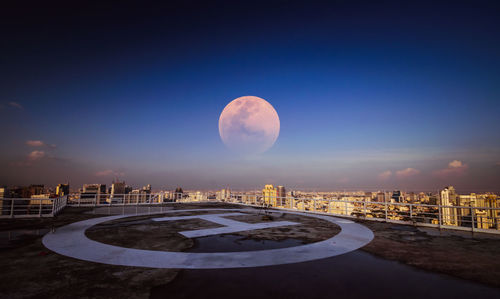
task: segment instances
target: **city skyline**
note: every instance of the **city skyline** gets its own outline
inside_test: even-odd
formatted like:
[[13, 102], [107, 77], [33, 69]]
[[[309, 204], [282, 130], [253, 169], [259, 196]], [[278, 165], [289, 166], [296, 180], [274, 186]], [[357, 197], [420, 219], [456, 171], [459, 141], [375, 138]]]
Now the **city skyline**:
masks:
[[[2, 85], [0, 92], [0, 121], [4, 135], [0, 155], [0, 185], [56, 184], [69, 182], [71, 187], [91, 183], [109, 183], [115, 178], [137, 186], [150, 184], [155, 188], [218, 189], [228, 186], [236, 190], [257, 189], [265, 184], [284, 185], [288, 189], [347, 190], [439, 190], [448, 185], [469, 192], [500, 192], [500, 124], [498, 117], [500, 110], [500, 41], [499, 6], [485, 1], [473, 6], [466, 3], [442, 3], [367, 4], [362, 11], [357, 5], [343, 2], [307, 5], [291, 1], [284, 5], [280, 2], [225, 5], [223, 11], [215, 4], [200, 4], [195, 7], [180, 3], [138, 9], [124, 5], [119, 8], [89, 6], [62, 14], [64, 5], [54, 10], [40, 6], [11, 7], [11, 13], [0, 21], [5, 27], [14, 29], [4, 34]], [[263, 153], [245, 156], [229, 151], [219, 137], [218, 118], [225, 106], [235, 98], [250, 95], [264, 98], [276, 109], [281, 123], [280, 134], [273, 147]]]

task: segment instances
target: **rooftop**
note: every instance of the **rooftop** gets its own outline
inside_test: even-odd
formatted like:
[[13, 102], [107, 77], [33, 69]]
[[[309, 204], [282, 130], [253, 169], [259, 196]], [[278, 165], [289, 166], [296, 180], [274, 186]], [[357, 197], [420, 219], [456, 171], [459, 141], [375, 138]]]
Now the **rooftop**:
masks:
[[[258, 209], [223, 203], [174, 203], [160, 206], [161, 211], [140, 215], [115, 215], [105, 221], [101, 219], [117, 212], [107, 208], [84, 208], [68, 207], [55, 218], [0, 219], [1, 236], [0, 267], [6, 270], [1, 273], [0, 297], [57, 297], [61, 295], [83, 297], [128, 297], [132, 298], [161, 297], [177, 298], [226, 296], [232, 294], [247, 298], [305, 297], [357, 297], [380, 294], [390, 297], [403, 294], [409, 298], [436, 297], [500, 296], [500, 235], [410, 226], [326, 216], [317, 217], [313, 214]], [[84, 220], [98, 221], [85, 231], [85, 237], [98, 243], [138, 250], [184, 254], [204, 254], [217, 260], [221, 255], [233, 253], [245, 254], [272, 250], [282, 252], [303, 246], [315, 246], [327, 240], [340, 240], [339, 236], [349, 231], [345, 226], [357, 225], [373, 232], [374, 238], [359, 249], [326, 258], [312, 258], [298, 263], [292, 258], [303, 257], [305, 253], [291, 253], [291, 263], [286, 262], [287, 256], [274, 258], [285, 262], [272, 265], [248, 266], [225, 269], [192, 269], [140, 267], [109, 264], [113, 257], [95, 262], [65, 256], [48, 249], [42, 242], [43, 234], [56, 235], [63, 233], [66, 225]], [[187, 231], [216, 230], [240, 223], [266, 225], [251, 231], [243, 228], [223, 234], [215, 234], [189, 238], [182, 234]], [[348, 237], [353, 240], [364, 240], [357, 232]], [[175, 221], [155, 221], [162, 217], [176, 217]], [[252, 258], [258, 264], [262, 258]], [[280, 225], [286, 222], [295, 224]]]

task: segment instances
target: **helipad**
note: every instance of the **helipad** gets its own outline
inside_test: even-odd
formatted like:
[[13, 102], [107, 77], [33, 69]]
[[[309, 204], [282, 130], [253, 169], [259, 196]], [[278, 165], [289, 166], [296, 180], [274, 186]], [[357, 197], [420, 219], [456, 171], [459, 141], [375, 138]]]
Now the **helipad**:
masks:
[[[254, 267], [287, 264], [309, 261], [331, 257], [355, 250], [369, 243], [373, 238], [373, 232], [364, 226], [348, 220], [327, 216], [287, 211], [282, 213], [296, 214], [322, 219], [338, 225], [341, 229], [340, 233], [328, 239], [318, 242], [305, 245], [285, 248], [254, 251], [202, 253], [174, 252], [136, 249], [115, 246], [91, 240], [85, 236], [85, 232], [88, 228], [101, 223], [122, 218], [145, 215], [163, 214], [183, 212], [212, 211], [230, 211], [238, 214], [248, 212], [248, 209], [192, 209], [188, 210], [172, 210], [167, 212], [112, 216], [95, 218], [74, 223], [60, 228], [56, 232], [46, 234], [42, 241], [46, 247], [60, 254], [78, 259], [107, 264], [127, 266], [158, 268], [208, 269]], [[154, 218], [155, 221], [175, 221], [189, 217], [200, 218], [223, 225], [223, 227], [181, 232], [188, 237], [197, 237], [246, 230], [251, 230], [290, 225], [301, 225], [298, 223], [285, 221], [253, 224], [230, 220], [223, 217], [231, 214], [214, 214], [190, 216]]]

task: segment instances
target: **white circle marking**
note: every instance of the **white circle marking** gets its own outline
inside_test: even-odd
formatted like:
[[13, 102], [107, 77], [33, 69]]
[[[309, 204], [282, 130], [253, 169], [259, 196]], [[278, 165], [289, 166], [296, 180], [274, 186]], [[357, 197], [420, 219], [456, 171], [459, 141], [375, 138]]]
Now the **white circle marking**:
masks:
[[374, 237], [373, 232], [365, 226], [339, 218], [327, 216], [288, 211], [283, 211], [283, 213], [295, 214], [322, 219], [336, 224], [341, 227], [341, 232], [331, 238], [322, 241], [295, 247], [254, 251], [203, 253], [173, 252], [127, 248], [106, 244], [88, 239], [85, 234], [86, 229], [100, 223], [128, 217], [181, 212], [214, 210], [249, 211], [244, 209], [193, 209], [191, 210], [176, 210], [153, 213], [145, 213], [134, 215], [122, 215], [94, 218], [73, 223], [59, 228], [54, 232], [47, 233], [42, 240], [43, 244], [49, 249], [59, 254], [83, 260], [114, 265], [160, 268], [207, 269], [252, 267], [277, 265], [310, 261], [340, 255], [357, 249], [369, 243]]

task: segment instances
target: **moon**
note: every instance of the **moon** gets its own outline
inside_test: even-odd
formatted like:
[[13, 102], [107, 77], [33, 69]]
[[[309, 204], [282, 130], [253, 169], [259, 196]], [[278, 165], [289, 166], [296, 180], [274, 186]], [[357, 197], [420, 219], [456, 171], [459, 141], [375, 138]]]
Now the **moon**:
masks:
[[280, 127], [280, 121], [277, 113], [273, 106], [264, 99], [254, 96], [244, 96], [235, 99], [225, 106], [221, 114], [219, 120], [219, 134], [224, 144], [230, 149], [240, 153], [246, 154], [263, 153], [273, 146], [279, 135]]

